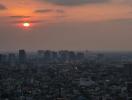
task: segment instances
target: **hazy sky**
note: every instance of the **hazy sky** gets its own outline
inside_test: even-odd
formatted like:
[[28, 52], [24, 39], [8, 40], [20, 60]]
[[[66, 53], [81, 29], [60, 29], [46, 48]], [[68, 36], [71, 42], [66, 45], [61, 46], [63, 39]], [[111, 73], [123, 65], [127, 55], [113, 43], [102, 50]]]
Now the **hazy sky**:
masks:
[[[0, 50], [5, 51], [21, 49], [31, 50], [44, 49], [58, 50], [62, 49], [79, 50], [92, 50], [127, 51], [132, 51], [132, 0], [0, 0]], [[31, 24], [31, 26], [25, 29], [22, 23], [27, 22]]]

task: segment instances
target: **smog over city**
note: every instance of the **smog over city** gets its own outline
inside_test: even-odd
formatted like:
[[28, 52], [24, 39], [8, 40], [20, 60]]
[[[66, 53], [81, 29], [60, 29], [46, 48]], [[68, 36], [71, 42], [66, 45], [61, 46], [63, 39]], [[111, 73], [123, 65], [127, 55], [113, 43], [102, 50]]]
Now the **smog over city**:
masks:
[[132, 0], [0, 0], [0, 100], [132, 100]]

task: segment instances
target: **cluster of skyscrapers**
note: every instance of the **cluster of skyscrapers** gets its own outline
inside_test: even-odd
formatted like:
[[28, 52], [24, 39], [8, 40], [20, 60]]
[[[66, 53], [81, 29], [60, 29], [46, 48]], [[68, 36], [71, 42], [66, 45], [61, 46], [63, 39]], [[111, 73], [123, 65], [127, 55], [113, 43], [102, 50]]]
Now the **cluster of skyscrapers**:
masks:
[[25, 50], [19, 50], [19, 53], [18, 54], [14, 53], [10, 53], [6, 54], [2, 53], [4, 54], [0, 54], [0, 63], [5, 64], [13, 64], [20, 63], [18, 64], [22, 63], [26, 63], [26, 55], [27, 57]]
[[[132, 56], [124, 54], [115, 54], [107, 53], [109, 54], [101, 53], [95, 53], [75, 51], [61, 50], [62, 51], [40, 50], [36, 52], [27, 52], [24, 50], [19, 50], [18, 53], [0, 53], [0, 85], [1, 83], [0, 90], [0, 99], [5, 100], [7, 98], [11, 98], [11, 96], [5, 96], [10, 94], [14, 91], [14, 100], [36, 100], [35, 96], [39, 95], [37, 100], [41, 100], [41, 98], [48, 98], [46, 100], [54, 100], [49, 98], [57, 98], [55, 100], [89, 100], [91, 97], [91, 100], [132, 100]], [[4, 86], [10, 88], [3, 89]]]
[[24, 50], [19, 50], [19, 53], [12, 53], [4, 54], [0, 54], [0, 63], [11, 63], [9, 64], [16, 63], [21, 64], [29, 62], [32, 60], [34, 60], [36, 62], [40, 63], [44, 63], [48, 62], [46, 63], [57, 62], [64, 62], [81, 61], [85, 59], [85, 57], [84, 52], [78, 52], [62, 50], [63, 51], [58, 51], [42, 50], [38, 50], [38, 52], [32, 53], [26, 53], [26, 51]]

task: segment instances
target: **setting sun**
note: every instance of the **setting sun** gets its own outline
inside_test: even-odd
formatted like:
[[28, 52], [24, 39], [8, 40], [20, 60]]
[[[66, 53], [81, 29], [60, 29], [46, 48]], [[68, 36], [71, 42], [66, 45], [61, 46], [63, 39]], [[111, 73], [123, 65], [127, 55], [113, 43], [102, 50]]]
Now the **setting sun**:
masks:
[[25, 27], [30, 27], [30, 23], [26, 22], [24, 22], [23, 25]]

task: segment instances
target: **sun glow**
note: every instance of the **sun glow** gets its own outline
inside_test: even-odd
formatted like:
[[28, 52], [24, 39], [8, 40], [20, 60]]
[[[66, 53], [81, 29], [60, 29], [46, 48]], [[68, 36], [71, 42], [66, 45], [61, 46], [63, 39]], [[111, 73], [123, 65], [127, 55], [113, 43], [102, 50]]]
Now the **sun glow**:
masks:
[[32, 25], [28, 22], [24, 22], [23, 25], [23, 26], [27, 28], [31, 26]]

